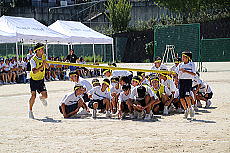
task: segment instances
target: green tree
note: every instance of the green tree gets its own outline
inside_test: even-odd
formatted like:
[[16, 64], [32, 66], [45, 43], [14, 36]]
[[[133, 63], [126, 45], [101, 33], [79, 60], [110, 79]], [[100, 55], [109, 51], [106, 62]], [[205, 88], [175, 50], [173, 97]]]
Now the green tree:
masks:
[[187, 19], [193, 17], [206, 16], [210, 16], [223, 13], [228, 13], [229, 15], [230, 9], [230, 1], [224, 0], [156, 0], [156, 3], [161, 6], [168, 8], [168, 9], [178, 13], [181, 13], [184, 21], [187, 21]]
[[127, 30], [128, 25], [130, 20], [131, 20], [131, 9], [132, 7], [129, 1], [127, 0], [108, 0], [106, 7], [107, 11], [108, 9], [108, 13], [106, 13], [106, 15], [111, 23], [112, 23], [112, 27], [114, 31], [114, 32], [118, 32]]

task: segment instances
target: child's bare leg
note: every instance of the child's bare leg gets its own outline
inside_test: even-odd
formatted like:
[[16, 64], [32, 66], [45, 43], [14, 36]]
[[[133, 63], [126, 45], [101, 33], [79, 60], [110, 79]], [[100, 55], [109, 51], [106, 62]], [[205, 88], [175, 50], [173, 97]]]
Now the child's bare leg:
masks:
[[189, 96], [187, 97], [186, 95], [185, 99], [188, 106], [189, 109], [191, 106], [191, 96]]
[[184, 98], [180, 98], [181, 103], [185, 111], [186, 109], [187, 111], [187, 106], [186, 102]]

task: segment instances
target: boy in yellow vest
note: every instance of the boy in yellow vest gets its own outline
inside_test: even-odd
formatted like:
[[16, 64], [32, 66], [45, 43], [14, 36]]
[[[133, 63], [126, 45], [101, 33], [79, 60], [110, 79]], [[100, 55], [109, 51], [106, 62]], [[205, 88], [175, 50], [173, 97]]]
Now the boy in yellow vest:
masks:
[[[159, 113], [158, 112], [163, 110], [163, 115], [167, 115], [169, 114], [168, 109], [168, 108], [171, 103], [173, 99], [173, 96], [171, 96], [172, 94], [168, 88], [168, 87], [160, 83], [159, 77], [156, 76], [151, 78], [151, 84], [152, 90], [159, 98], [161, 102], [157, 105], [154, 106], [153, 110], [155, 113]], [[169, 98], [170, 97], [172, 98]]]
[[34, 114], [33, 116], [32, 108], [34, 104], [36, 96], [36, 91], [40, 94], [42, 95], [39, 97], [45, 107], [47, 104], [46, 98], [48, 97], [47, 95], [47, 91], [44, 83], [45, 71], [45, 70], [48, 66], [48, 64], [46, 62], [46, 57], [44, 53], [44, 45], [38, 42], [34, 48], [35, 55], [31, 58], [30, 62], [31, 66], [31, 70], [30, 75], [31, 76], [30, 81], [31, 97], [29, 101], [29, 118], [34, 119]]

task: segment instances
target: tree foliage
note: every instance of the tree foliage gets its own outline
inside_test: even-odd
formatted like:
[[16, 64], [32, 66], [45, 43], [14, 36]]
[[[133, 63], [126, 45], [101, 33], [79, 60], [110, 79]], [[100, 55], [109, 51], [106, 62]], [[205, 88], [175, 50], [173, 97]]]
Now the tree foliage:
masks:
[[108, 9], [108, 13], [106, 13], [106, 15], [111, 23], [112, 23], [112, 27], [115, 33], [116, 32], [125, 31], [127, 29], [129, 22], [131, 19], [131, 9], [132, 7], [129, 1], [127, 0], [108, 0], [108, 2], [106, 6], [107, 11]]

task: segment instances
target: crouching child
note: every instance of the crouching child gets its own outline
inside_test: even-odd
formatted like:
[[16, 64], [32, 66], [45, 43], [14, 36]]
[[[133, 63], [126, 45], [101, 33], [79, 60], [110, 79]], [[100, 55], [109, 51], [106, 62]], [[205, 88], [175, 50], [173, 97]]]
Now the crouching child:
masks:
[[63, 114], [64, 118], [67, 118], [75, 116], [79, 111], [80, 108], [83, 108], [84, 111], [89, 112], [89, 110], [84, 101], [81, 95], [82, 95], [83, 91], [83, 86], [79, 84], [76, 84], [74, 88], [74, 92], [70, 94], [64, 96], [64, 98], [62, 99], [60, 104], [59, 107], [60, 112]]
[[125, 119], [127, 113], [129, 113], [129, 111], [128, 107], [127, 102], [130, 96], [131, 90], [131, 85], [127, 84], [126, 84], [122, 86], [122, 90], [123, 90], [120, 94], [118, 98], [119, 111], [118, 116], [120, 119]]
[[110, 84], [110, 83], [109, 79], [104, 79], [102, 84], [103, 85], [94, 87], [87, 93], [89, 94], [89, 98], [91, 99], [89, 103], [89, 107], [93, 109], [93, 118], [96, 118], [97, 110], [97, 109], [101, 109], [101, 112], [105, 112], [103, 111], [106, 110], [106, 117], [109, 118], [111, 117], [110, 108], [110, 101], [111, 97], [110, 96], [110, 91], [109, 93], [108, 88]]

